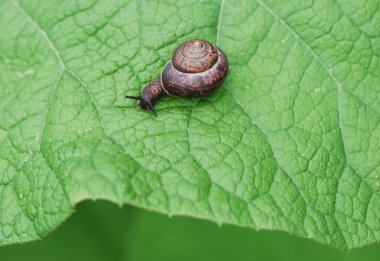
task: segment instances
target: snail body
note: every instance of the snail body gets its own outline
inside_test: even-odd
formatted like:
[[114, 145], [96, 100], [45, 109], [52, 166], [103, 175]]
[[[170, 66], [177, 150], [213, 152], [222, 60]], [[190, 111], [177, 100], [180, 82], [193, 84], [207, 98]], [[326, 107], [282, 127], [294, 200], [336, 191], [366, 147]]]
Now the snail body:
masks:
[[175, 51], [172, 60], [166, 64], [160, 76], [155, 80], [147, 85], [140, 96], [124, 96], [127, 98], [140, 100], [138, 105], [143, 109], [148, 110], [152, 110], [155, 116], [157, 115], [154, 107], [157, 101], [163, 96], [167, 95], [188, 98], [199, 98], [207, 95], [221, 86], [226, 78], [229, 72], [227, 59], [223, 52], [217, 47], [206, 41], [202, 40], [194, 40], [181, 44]]

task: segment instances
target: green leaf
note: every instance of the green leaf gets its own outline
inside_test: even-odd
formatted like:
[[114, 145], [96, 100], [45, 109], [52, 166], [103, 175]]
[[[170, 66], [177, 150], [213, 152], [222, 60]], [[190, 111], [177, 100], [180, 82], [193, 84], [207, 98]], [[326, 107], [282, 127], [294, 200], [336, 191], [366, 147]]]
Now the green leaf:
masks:
[[79, 260], [106, 261], [112, 260], [129, 261], [154, 260], [159, 261], [191, 261], [198, 260], [217, 261], [221, 260], [226, 261], [278, 260], [309, 261], [331, 260], [338, 261], [378, 261], [380, 257], [380, 249], [377, 244], [348, 251], [337, 251], [332, 248], [276, 231], [259, 231], [228, 225], [218, 226], [214, 223], [187, 217], [174, 217], [170, 218], [157, 213], [126, 206], [121, 208], [107, 201], [101, 200], [94, 202], [88, 200], [76, 205], [76, 213], [61, 226], [42, 240], [27, 244], [10, 246], [0, 248], [0, 260], [9, 260], [13, 261], [22, 260], [56, 261]]
[[[23, 242], [44, 236], [72, 213], [76, 203], [86, 199], [107, 199], [120, 204], [127, 203], [173, 215], [186, 215], [260, 229], [281, 230], [343, 249], [358, 247], [380, 240], [380, 66], [380, 11], [377, 0], [363, 1], [247, 1], [137, 1], [32, 1], [0, 0], [0, 214], [0, 244]], [[138, 94], [145, 84], [157, 76], [177, 45], [193, 38], [202, 38], [215, 43], [225, 51], [231, 63], [231, 74], [221, 89], [209, 97], [196, 100], [167, 97], [157, 105], [158, 118], [133, 107], [134, 102], [122, 99], [125, 94]]]

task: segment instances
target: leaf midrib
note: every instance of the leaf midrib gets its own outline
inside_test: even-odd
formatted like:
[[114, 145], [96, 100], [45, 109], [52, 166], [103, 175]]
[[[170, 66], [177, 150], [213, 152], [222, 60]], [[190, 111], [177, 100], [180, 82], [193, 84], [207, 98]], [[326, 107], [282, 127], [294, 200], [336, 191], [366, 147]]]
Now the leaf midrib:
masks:
[[[336, 83], [337, 87], [338, 113], [339, 131], [342, 143], [344, 154], [344, 166], [339, 174], [338, 181], [342, 175], [347, 165], [346, 150], [345, 148], [340, 117], [340, 102], [341, 84], [334, 75], [330, 72], [325, 64], [321, 59], [313, 50], [281, 17], [265, 4], [260, 0], [255, 1], [272, 16], [277, 20], [300, 42], [305, 46], [308, 51], [321, 66], [322, 66], [329, 76]], [[269, 145], [274, 158], [277, 164], [277, 168], [280, 168], [290, 179], [294, 185], [302, 199], [306, 207], [310, 207], [307, 203], [305, 196], [299, 188], [297, 183], [290, 174], [281, 167], [278, 160], [273, 148], [266, 131], [260, 126], [256, 122], [254, 119], [229, 88], [225, 87], [226, 89], [238, 104], [244, 112], [251, 120], [254, 125], [264, 134]], [[221, 30], [221, 23], [223, 11], [225, 0], [222, 0], [221, 2], [218, 20], [217, 33], [217, 40], [216, 44], [219, 45], [219, 38]], [[335, 215], [336, 211], [335, 210], [336, 208], [334, 203], [333, 216], [337, 225], [339, 232], [343, 239], [346, 249], [348, 246], [348, 242], [344, 235], [343, 231], [338, 222]], [[322, 212], [319, 209], [311, 208], [320, 213]], [[335, 193], [335, 203], [336, 199], [337, 193]], [[337, 188], [339, 183], [337, 182]]]

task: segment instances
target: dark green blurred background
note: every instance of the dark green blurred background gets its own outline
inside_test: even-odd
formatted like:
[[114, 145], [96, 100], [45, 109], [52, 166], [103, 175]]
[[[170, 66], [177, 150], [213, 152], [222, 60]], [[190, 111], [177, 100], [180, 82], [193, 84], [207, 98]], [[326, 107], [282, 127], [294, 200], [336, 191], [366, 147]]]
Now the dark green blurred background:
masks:
[[380, 244], [353, 250], [349, 253], [340, 252], [331, 248], [303, 239], [293, 237], [281, 232], [255, 231], [250, 229], [231, 226], [224, 226], [220, 227], [211, 222], [184, 217], [169, 217], [131, 207], [120, 208], [112, 203], [102, 201], [96, 202], [87, 201], [78, 205], [77, 212], [56, 230], [41, 241], [28, 243], [22, 246], [18, 245], [4, 247], [0, 248], [0, 261], [32, 260], [47, 261], [76, 260], [111, 261], [126, 260], [163, 260], [167, 261], [208, 260], [350, 260], [358, 260], [362, 261], [373, 260], [380, 261]]

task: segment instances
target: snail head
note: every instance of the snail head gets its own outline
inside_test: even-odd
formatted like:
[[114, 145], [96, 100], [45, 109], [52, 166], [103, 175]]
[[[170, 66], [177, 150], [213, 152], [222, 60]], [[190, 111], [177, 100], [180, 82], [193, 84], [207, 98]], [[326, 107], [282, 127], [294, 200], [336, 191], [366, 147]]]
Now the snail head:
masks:
[[155, 117], [157, 117], [157, 114], [155, 108], [154, 108], [156, 103], [162, 96], [166, 95], [166, 94], [161, 84], [161, 79], [160, 77], [150, 83], [145, 87], [141, 96], [130, 96], [128, 95], [124, 97], [126, 98], [138, 100], [139, 100], [138, 106], [145, 110], [152, 111]]

